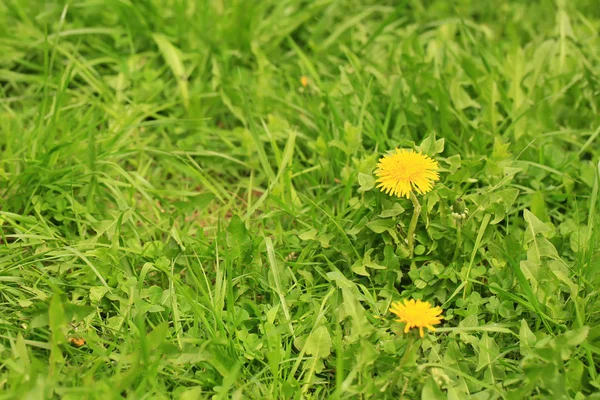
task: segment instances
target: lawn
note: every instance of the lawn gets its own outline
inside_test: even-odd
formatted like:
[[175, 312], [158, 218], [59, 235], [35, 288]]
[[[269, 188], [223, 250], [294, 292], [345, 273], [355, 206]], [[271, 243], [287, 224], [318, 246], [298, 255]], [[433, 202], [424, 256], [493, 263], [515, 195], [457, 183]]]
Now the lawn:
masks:
[[[0, 399], [519, 399], [600, 399], [600, 238], [599, 227], [600, 91], [600, 6], [597, 0], [518, 1], [436, 0], [0, 0]], [[413, 176], [430, 171], [399, 193], [385, 193], [384, 165], [405, 160]]]

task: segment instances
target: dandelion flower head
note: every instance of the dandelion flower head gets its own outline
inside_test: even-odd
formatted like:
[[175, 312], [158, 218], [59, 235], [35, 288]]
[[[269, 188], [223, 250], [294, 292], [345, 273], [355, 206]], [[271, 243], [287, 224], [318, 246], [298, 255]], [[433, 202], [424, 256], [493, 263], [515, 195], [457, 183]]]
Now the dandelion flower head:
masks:
[[430, 303], [412, 299], [410, 300], [405, 300], [402, 302], [393, 302], [389, 310], [398, 317], [398, 321], [406, 324], [404, 331], [405, 334], [412, 328], [419, 328], [420, 337], [424, 336], [423, 328], [427, 328], [435, 332], [433, 325], [439, 324], [443, 318], [441, 315], [442, 311], [441, 307], [432, 307]]
[[395, 149], [395, 151], [388, 155], [384, 155], [378, 162], [378, 169], [374, 172], [377, 177], [378, 186], [384, 193], [400, 197], [410, 198], [410, 193], [414, 190], [420, 194], [428, 193], [433, 187], [435, 181], [439, 180], [438, 163], [430, 157], [414, 151], [405, 149]]

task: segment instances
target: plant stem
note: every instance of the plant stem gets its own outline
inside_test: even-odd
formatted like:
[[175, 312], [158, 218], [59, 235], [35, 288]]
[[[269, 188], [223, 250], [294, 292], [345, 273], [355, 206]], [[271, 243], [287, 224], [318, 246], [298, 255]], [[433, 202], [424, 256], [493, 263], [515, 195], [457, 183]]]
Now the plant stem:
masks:
[[408, 342], [404, 353], [399, 365], [401, 369], [408, 360], [409, 356], [412, 351], [413, 346], [414, 342], [414, 337], [413, 332], [409, 332], [408, 337]]
[[455, 262], [458, 257], [459, 250], [462, 246], [462, 222], [458, 221], [457, 224], [457, 240], [454, 253], [453, 255], [452, 262]]
[[421, 210], [421, 206], [415, 194], [412, 191], [410, 194], [410, 198], [413, 204], [413, 215], [409, 225], [408, 231], [408, 235], [407, 239], [409, 251], [409, 258], [413, 258], [414, 248], [414, 239], [416, 227]]

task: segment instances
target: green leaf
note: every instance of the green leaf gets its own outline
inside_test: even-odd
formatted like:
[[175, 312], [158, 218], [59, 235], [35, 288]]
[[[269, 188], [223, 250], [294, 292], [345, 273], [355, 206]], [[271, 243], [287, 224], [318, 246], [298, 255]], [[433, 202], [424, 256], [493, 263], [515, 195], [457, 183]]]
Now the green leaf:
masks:
[[379, 219], [377, 220], [371, 221], [366, 224], [366, 226], [374, 232], [379, 234], [395, 228], [396, 227], [396, 223], [394, 220], [390, 219]]
[[386, 266], [381, 265], [371, 259], [371, 253], [373, 253], [374, 249], [369, 249], [364, 255], [362, 260], [358, 260], [352, 265], [351, 269], [356, 273], [363, 276], [370, 276], [370, 275], [366, 268], [379, 269], [377, 270], [386, 269]]
[[179, 232], [179, 229], [174, 225], [173, 225], [170, 231], [170, 236], [174, 239], [181, 249], [181, 250], [185, 251], [186, 249], [186, 247], [181, 239]]
[[444, 151], [445, 143], [445, 139], [443, 138], [436, 140], [434, 144], [433, 151], [429, 154], [438, 154], [443, 152]]
[[306, 241], [309, 240], [317, 240], [318, 229], [311, 229], [297, 236], [302, 240]]
[[574, 358], [569, 361], [566, 373], [566, 379], [569, 386], [575, 393], [581, 390], [582, 384], [582, 380], [584, 369], [584, 365], [578, 358]]
[[566, 332], [564, 336], [566, 340], [566, 344], [573, 347], [578, 346], [583, 343], [586, 339], [588, 335], [590, 330], [589, 326], [583, 326], [583, 327]]
[[536, 239], [537, 249], [538, 253], [541, 258], [545, 258], [558, 259], [560, 258], [558, 252], [553, 244], [549, 240], [542, 236]]
[[522, 318], [521, 325], [519, 333], [519, 346], [521, 355], [525, 356], [531, 353], [531, 349], [535, 346], [536, 342], [536, 338], [535, 336], [529, 327], [526, 320]]
[[456, 79], [451, 82], [450, 89], [449, 93], [454, 105], [457, 109], [462, 110], [471, 107], [479, 109], [481, 108], [481, 105], [473, 100], [469, 95], [462, 87], [460, 83]]
[[183, 64], [181, 60], [180, 52], [163, 34], [154, 34], [153, 38], [167, 64], [171, 70], [177, 82], [183, 103], [186, 109], [189, 109], [189, 95], [187, 78]]
[[403, 213], [406, 210], [398, 203], [393, 203], [392, 207], [390, 208], [385, 209], [380, 213], [379, 217], [382, 218], [388, 218], [397, 216]]
[[362, 140], [362, 133], [360, 127], [353, 126], [350, 122], [346, 121], [344, 124], [345, 141], [348, 155], [355, 154], [361, 146]]
[[370, 276], [370, 274], [367, 270], [364, 264], [359, 260], [352, 265], [351, 270], [358, 275], [365, 276]]
[[63, 304], [65, 316], [67, 322], [73, 319], [79, 320], [83, 319], [97, 310], [96, 307], [74, 304], [68, 303]]
[[95, 286], [90, 288], [90, 292], [89, 297], [91, 302], [93, 303], [97, 303], [101, 301], [104, 296], [108, 291], [108, 288], [104, 286]]
[[180, 393], [179, 398], [181, 400], [196, 400], [202, 398], [202, 397], [204, 393], [204, 389], [200, 386], [196, 386], [191, 388], [190, 388]]
[[48, 326], [49, 322], [49, 319], [47, 309], [42, 312], [35, 313], [31, 320], [29, 324], [29, 329], [34, 329], [43, 327]]
[[394, 269], [398, 272], [395, 273], [402, 274], [399, 270], [400, 263], [399, 260], [398, 256], [395, 254], [394, 247], [390, 245], [386, 245], [384, 249], [384, 259], [381, 263], [388, 268]]
[[331, 351], [331, 347], [332, 343], [330, 334], [327, 328], [323, 325], [321, 325], [312, 332], [309, 336], [304, 344], [304, 349], [306, 354], [311, 355], [317, 358], [321, 358], [329, 356]]
[[544, 221], [550, 221], [543, 192], [539, 191], [535, 191], [531, 197], [531, 202], [530, 206], [531, 212], [539, 218]]
[[420, 146], [417, 146], [417, 150], [422, 152], [428, 155], [433, 155], [438, 154], [444, 151], [445, 139], [443, 138], [434, 141], [435, 137], [436, 136], [432, 134], [428, 136], [422, 141]]
[[18, 333], [15, 345], [13, 350], [13, 354], [17, 356], [21, 364], [28, 372], [31, 365], [31, 362], [25, 341], [21, 333]]
[[251, 255], [253, 247], [252, 240], [244, 223], [238, 215], [234, 215], [231, 220], [226, 230], [227, 236], [226, 241], [232, 256], [239, 259], [243, 262]]
[[355, 286], [355, 284], [350, 280], [343, 275], [339, 270], [335, 270], [326, 274], [327, 278], [334, 281], [338, 287], [343, 289], [346, 288], [351, 288]]
[[570, 235], [569, 240], [571, 250], [576, 253], [584, 250], [588, 248], [589, 246], [592, 231], [586, 226], [580, 226]]
[[151, 350], [155, 350], [162, 344], [166, 337], [168, 333], [169, 327], [169, 323], [165, 322], [157, 325], [151, 332], [147, 334], [147, 341]]
[[566, 284], [569, 287], [570, 293], [573, 299], [577, 298], [577, 295], [579, 291], [579, 286], [573, 282], [569, 275], [569, 270], [567, 266], [561, 261], [557, 261], [553, 260], [548, 263], [549, 268], [559, 280]]
[[421, 400], [446, 400], [446, 397], [438, 386], [433, 378], [429, 377], [425, 382], [421, 394]]
[[479, 371], [485, 368], [490, 367], [494, 364], [499, 354], [499, 347], [495, 342], [493, 338], [489, 337], [488, 332], [484, 332], [481, 339], [478, 343], [479, 350], [478, 363], [476, 371]]
[[539, 219], [532, 213], [526, 208], [523, 213], [524, 218], [527, 224], [527, 228], [525, 232], [525, 243], [529, 243], [536, 239], [537, 235], [547, 233], [553, 231], [550, 227]]
[[374, 187], [376, 182], [375, 178], [371, 175], [362, 173], [358, 173], [358, 180], [360, 187], [358, 190], [359, 193], [363, 193], [370, 190]]
[[366, 311], [354, 295], [351, 289], [347, 288], [342, 288], [344, 312], [347, 316], [351, 317], [351, 333], [346, 338], [350, 343], [354, 343], [361, 337], [366, 335], [371, 332], [372, 328], [366, 316]]
[[62, 303], [58, 294], [56, 294], [52, 297], [48, 311], [49, 323], [50, 329], [52, 333], [52, 341], [56, 344], [61, 344], [66, 341], [65, 336], [65, 331], [67, 323]]
[[446, 158], [446, 163], [450, 165], [449, 166], [448, 168], [450, 173], [453, 174], [459, 169], [462, 163], [461, 157], [460, 154], [456, 154]]

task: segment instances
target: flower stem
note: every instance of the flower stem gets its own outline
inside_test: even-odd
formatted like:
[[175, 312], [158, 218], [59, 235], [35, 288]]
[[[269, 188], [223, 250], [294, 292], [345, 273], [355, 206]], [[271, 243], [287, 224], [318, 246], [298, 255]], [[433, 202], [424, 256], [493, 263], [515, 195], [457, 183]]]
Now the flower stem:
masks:
[[409, 251], [409, 258], [413, 258], [414, 248], [414, 239], [416, 227], [421, 210], [421, 206], [415, 194], [412, 191], [410, 194], [410, 198], [413, 204], [413, 215], [409, 225], [408, 231], [408, 235], [407, 239]]
[[460, 222], [457, 222], [457, 233], [455, 249], [452, 260], [452, 262], [455, 262], [458, 257], [459, 250], [462, 246], [462, 222], [458, 221]]
[[413, 332], [409, 332], [408, 339], [408, 343], [407, 343], [405, 351], [399, 365], [400, 368], [402, 368], [408, 360], [413, 348], [414, 341], [414, 337]]

